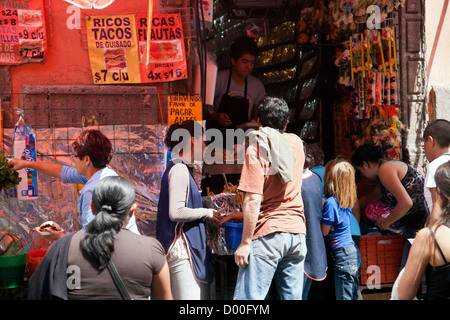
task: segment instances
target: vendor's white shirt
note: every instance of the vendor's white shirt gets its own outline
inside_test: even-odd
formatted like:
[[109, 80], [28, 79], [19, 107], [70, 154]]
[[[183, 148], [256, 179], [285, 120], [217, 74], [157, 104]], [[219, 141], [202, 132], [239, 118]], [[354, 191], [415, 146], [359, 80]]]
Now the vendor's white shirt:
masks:
[[424, 194], [428, 209], [429, 209], [429, 213], [431, 213], [433, 207], [433, 203], [430, 189], [432, 188], [436, 188], [435, 175], [436, 172], [440, 165], [441, 165], [446, 162], [450, 161], [450, 153], [445, 153], [431, 162], [428, 166], [427, 169], [424, 186]]

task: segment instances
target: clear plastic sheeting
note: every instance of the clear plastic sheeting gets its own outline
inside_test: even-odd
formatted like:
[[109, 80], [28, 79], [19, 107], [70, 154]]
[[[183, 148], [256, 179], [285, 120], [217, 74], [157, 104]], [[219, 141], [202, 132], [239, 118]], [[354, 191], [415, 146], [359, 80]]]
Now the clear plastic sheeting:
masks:
[[[117, 172], [117, 174], [127, 179], [135, 186], [138, 208], [136, 212], [137, 223], [140, 233], [151, 236], [155, 236], [157, 203], [159, 195], [161, 177], [164, 170], [163, 135], [165, 125], [161, 124], [154, 125], [142, 125], [106, 126], [94, 127], [104, 133], [113, 142], [114, 155], [109, 167]], [[70, 184], [63, 184], [60, 179], [52, 177], [39, 173], [39, 197], [35, 200], [22, 201], [17, 199], [14, 188], [2, 191], [0, 195], [0, 231], [5, 231], [15, 235], [29, 244], [35, 237], [35, 228], [47, 220], [52, 220], [56, 222], [66, 231], [78, 231], [81, 225], [78, 210], [78, 190], [81, 186]], [[45, 161], [70, 166], [72, 162], [70, 156], [73, 151], [71, 144], [82, 128], [51, 128], [47, 129], [35, 129], [38, 161]], [[6, 156], [12, 156], [12, 129], [4, 129], [3, 148]]]
[[[236, 193], [221, 193], [215, 195], [202, 197], [203, 207], [208, 208], [214, 209], [220, 212], [221, 215], [227, 215], [233, 212], [237, 212], [241, 211], [242, 206], [240, 202], [239, 198]], [[217, 225], [207, 224], [207, 243], [209, 248], [212, 253], [220, 255], [228, 255], [233, 254], [233, 250], [227, 248], [225, 238], [225, 233], [224, 228], [217, 227]]]

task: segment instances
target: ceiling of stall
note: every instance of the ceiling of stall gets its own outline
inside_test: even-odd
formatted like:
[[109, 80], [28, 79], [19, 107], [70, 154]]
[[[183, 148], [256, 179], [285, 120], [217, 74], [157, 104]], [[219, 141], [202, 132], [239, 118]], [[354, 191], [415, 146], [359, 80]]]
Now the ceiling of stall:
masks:
[[275, 19], [283, 18], [286, 13], [286, 10], [290, 10], [294, 7], [314, 6], [315, 0], [216, 0], [227, 12], [229, 18], [237, 19], [258, 18], [262, 17], [267, 18], [269, 17]]

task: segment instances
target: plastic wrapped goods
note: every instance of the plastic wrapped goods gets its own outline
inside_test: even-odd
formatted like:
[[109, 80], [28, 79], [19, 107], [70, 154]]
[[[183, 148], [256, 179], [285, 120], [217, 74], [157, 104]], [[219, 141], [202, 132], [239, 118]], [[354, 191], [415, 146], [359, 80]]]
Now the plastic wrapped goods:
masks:
[[[36, 139], [31, 126], [26, 125], [22, 116], [20, 116], [14, 130], [14, 139], [13, 144], [14, 158], [19, 158], [31, 161], [36, 161]], [[38, 198], [38, 180], [37, 171], [26, 168], [18, 171], [20, 178], [23, 178], [17, 187], [17, 198], [20, 200], [33, 200]]]

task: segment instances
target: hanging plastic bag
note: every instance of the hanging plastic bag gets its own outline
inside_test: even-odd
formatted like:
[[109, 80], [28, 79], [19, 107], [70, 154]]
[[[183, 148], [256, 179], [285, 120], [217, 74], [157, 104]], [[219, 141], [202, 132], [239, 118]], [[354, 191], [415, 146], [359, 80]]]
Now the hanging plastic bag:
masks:
[[[13, 148], [14, 158], [22, 159], [30, 161], [36, 161], [36, 139], [31, 126], [26, 125], [23, 116], [19, 110], [20, 117], [14, 129]], [[17, 198], [20, 200], [33, 200], [38, 198], [38, 182], [37, 171], [27, 168], [23, 169], [18, 171], [19, 175], [22, 179], [17, 187]]]

